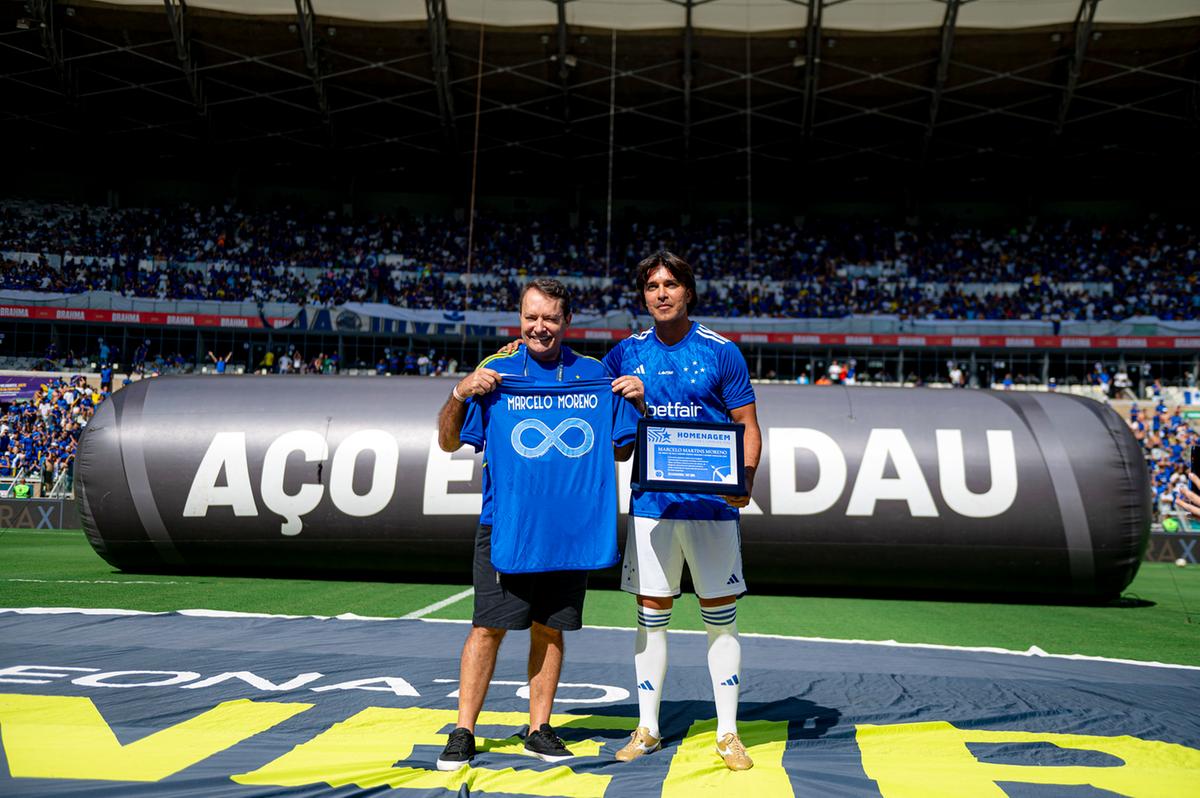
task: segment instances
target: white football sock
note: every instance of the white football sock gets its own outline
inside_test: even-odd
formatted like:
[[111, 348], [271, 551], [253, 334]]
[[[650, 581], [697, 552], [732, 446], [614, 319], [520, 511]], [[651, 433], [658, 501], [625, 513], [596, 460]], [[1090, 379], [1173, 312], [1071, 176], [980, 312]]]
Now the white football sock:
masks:
[[659, 709], [667, 666], [667, 629], [671, 616], [671, 609], [662, 610], [639, 606], [637, 610], [637, 625], [635, 649], [635, 668], [640, 716], [639, 725], [646, 727], [651, 735], [657, 738], [661, 737], [658, 722]]
[[741, 653], [736, 624], [736, 602], [716, 607], [702, 607], [701, 612], [708, 638], [708, 665], [712, 682], [717, 715], [717, 740], [729, 733], [737, 734], [737, 712], [740, 684], [740, 673]]

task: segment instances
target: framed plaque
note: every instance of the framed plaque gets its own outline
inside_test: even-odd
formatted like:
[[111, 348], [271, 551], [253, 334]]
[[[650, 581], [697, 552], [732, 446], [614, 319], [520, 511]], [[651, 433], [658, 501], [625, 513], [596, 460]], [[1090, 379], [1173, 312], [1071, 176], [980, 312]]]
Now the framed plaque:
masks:
[[737, 495], [746, 495], [744, 472], [744, 425], [735, 423], [674, 421], [643, 418], [639, 420], [636, 440], [637, 456], [632, 485], [635, 490], [685, 493]]

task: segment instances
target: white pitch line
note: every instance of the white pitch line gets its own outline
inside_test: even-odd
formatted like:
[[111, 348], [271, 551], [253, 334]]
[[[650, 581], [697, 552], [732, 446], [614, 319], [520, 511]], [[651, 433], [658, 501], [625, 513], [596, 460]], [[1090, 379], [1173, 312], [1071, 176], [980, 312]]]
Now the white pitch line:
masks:
[[[957, 652], [990, 653], [1031, 658], [1057, 659], [1121, 664], [1135, 666], [1200, 671], [1200, 666], [1136, 660], [1089, 655], [1048, 653], [1035, 645], [1024, 651], [990, 647], [898, 642], [894, 640], [862, 640], [782, 635], [765, 633], [739, 632], [741, 637], [803, 642], [890, 647], [904, 649], [921, 649]], [[303, 615], [305, 616], [198, 609], [167, 611], [145, 611], [107, 608], [35, 607], [16, 608], [0, 607], [0, 614], [43, 615], [80, 614], [98, 616], [110, 615], [123, 616], [154, 616], [177, 615], [187, 617], [232, 618], [258, 618], [375, 621], [393, 621], [401, 619], [411, 619], [418, 613], [433, 612], [473, 593], [473, 588], [400, 618], [359, 616], [350, 612], [335, 616]], [[636, 628], [593, 625], [583, 625], [584, 629], [633, 633]], [[416, 617], [424, 623], [470, 624], [471, 620]], [[674, 635], [706, 635], [704, 630], [667, 630]]]
[[409, 613], [400, 617], [403, 619], [419, 619], [460, 601], [474, 594], [474, 588], [472, 587], [455, 594], [444, 599]]
[[59, 579], [55, 580], [30, 578], [1, 578], [0, 582], [38, 583], [57, 584], [104, 584], [125, 585], [129, 584], [146, 585], [164, 585], [187, 584], [183, 582], [151, 580], [79, 580]]

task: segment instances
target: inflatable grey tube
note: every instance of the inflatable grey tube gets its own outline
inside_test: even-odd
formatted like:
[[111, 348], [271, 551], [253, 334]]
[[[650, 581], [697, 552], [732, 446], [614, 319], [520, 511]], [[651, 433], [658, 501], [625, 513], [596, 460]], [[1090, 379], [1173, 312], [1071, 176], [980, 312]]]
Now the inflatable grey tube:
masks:
[[[747, 582], [798, 589], [824, 587], [991, 591], [1099, 598], [1114, 596], [1134, 578], [1149, 533], [1151, 493], [1139, 446], [1117, 414], [1088, 399], [1046, 393], [788, 386], [756, 387], [764, 450], [751, 504], [741, 519]], [[480, 458], [466, 449], [447, 455], [436, 446], [435, 418], [451, 383], [434, 378], [248, 377], [160, 377], [128, 386], [100, 408], [81, 439], [77, 470], [81, 519], [92, 546], [112, 565], [126, 570], [217, 569], [466, 574], [480, 503]]]

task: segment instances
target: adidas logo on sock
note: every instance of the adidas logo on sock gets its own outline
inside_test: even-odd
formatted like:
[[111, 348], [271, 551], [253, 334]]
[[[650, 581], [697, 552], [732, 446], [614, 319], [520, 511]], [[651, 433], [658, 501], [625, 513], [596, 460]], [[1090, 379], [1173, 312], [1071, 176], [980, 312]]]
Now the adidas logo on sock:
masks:
[[727, 585], [735, 584], [740, 582], [736, 574], [732, 574], [727, 582]]
[[655, 691], [652, 685], [648, 680], [644, 680], [638, 684], [638, 689], [650, 691]]
[[726, 680], [720, 683], [723, 686], [737, 686], [740, 682], [736, 673]]

